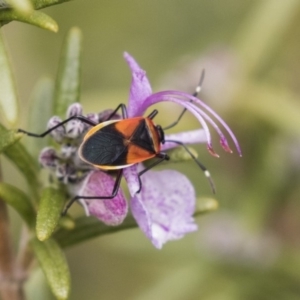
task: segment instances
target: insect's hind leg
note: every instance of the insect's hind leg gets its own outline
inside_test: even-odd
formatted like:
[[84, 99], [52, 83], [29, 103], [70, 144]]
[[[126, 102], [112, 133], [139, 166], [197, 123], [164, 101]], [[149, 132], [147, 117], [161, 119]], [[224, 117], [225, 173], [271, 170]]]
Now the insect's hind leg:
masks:
[[120, 169], [116, 177], [114, 186], [112, 192], [112, 194], [108, 196], [85, 196], [77, 195], [74, 197], [69, 201], [61, 214], [62, 216], [66, 215], [66, 214], [69, 209], [73, 204], [75, 202], [79, 199], [94, 200], [106, 200], [113, 199], [117, 194], [119, 190], [122, 177], [123, 173], [123, 171], [124, 170]]
[[175, 143], [183, 147], [185, 150], [191, 157], [200, 168], [203, 172], [209, 182], [211, 189], [214, 195], [216, 192], [215, 186], [209, 171], [207, 169], [195, 156], [188, 148], [185, 144], [179, 141], [173, 140], [167, 140], [164, 142], [170, 142]]
[[18, 133], [19, 132], [29, 135], [27, 136], [30, 136], [38, 138], [42, 138], [49, 134], [54, 130], [75, 119], [82, 121], [82, 122], [92, 126], [94, 126], [98, 125], [87, 118], [83, 116], [79, 115], [80, 116], [73, 116], [63, 121], [52, 127], [46, 131], [40, 134], [33, 133], [26, 131], [22, 129], [18, 129]]

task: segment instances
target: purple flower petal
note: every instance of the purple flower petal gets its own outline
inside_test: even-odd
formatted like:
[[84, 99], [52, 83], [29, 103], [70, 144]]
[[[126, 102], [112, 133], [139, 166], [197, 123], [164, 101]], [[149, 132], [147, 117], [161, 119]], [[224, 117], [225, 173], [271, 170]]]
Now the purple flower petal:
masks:
[[166, 142], [161, 146], [161, 150], [164, 151], [178, 146], [179, 145], [172, 142], [168, 142], [168, 140], [173, 140], [181, 142], [185, 144], [207, 143], [207, 138], [204, 130], [202, 129], [196, 129], [198, 130], [193, 130], [174, 134], [170, 134], [165, 136], [165, 140]]
[[[93, 215], [108, 225], [118, 225], [122, 223], [124, 219], [127, 214], [128, 208], [127, 202], [125, 198], [121, 189], [120, 188], [115, 198], [107, 200], [94, 200], [80, 199], [80, 201], [87, 210], [88, 214]], [[79, 195], [86, 196], [106, 196], [111, 195], [112, 191], [115, 181], [111, 176], [106, 173], [99, 170], [94, 170], [89, 173], [85, 179], [81, 187], [78, 192]]]
[[[144, 106], [150, 106], [156, 103], [163, 102], [173, 102], [178, 104], [184, 107], [192, 113], [198, 120], [201, 124], [206, 133], [207, 139], [207, 148], [211, 154], [218, 157], [218, 156], [214, 151], [212, 145], [210, 132], [208, 127], [207, 122], [211, 124], [217, 131], [220, 136], [220, 142], [223, 148], [227, 151], [232, 152], [228, 145], [227, 141], [225, 137], [214, 121], [209, 117], [208, 113], [210, 113], [226, 130], [232, 139], [234, 143], [239, 154], [241, 155], [241, 150], [237, 140], [235, 136], [229, 127], [221, 117], [216, 113], [208, 106], [199, 99], [189, 94], [177, 91], [163, 91], [150, 95], [144, 102]], [[202, 107], [201, 110], [198, 106]]]
[[207, 114], [210, 113], [226, 130], [232, 139], [240, 156], [241, 154], [241, 150], [235, 136], [229, 127], [218, 114], [213, 111], [208, 105], [192, 95], [178, 91], [165, 91], [152, 94], [151, 87], [145, 72], [129, 54], [125, 52], [124, 56], [132, 72], [132, 82], [130, 92], [130, 97], [128, 107], [128, 117], [142, 116], [148, 107], [156, 103], [164, 101], [174, 102], [188, 109], [198, 120], [201, 124], [206, 134], [207, 146], [208, 151], [214, 156], [218, 157], [218, 154], [214, 150], [212, 146], [211, 135], [207, 123], [211, 124], [220, 136], [220, 143], [224, 150], [228, 152], [232, 152], [225, 136], [214, 120]]
[[136, 164], [123, 170], [123, 175], [126, 180], [128, 185], [129, 191], [132, 196], [136, 194], [136, 191], [138, 191], [140, 186], [139, 187], [138, 172], [138, 168], [139, 164]]
[[145, 99], [152, 94], [152, 91], [150, 83], [146, 75], [146, 73], [129, 54], [125, 52], [124, 57], [128, 64], [131, 70], [132, 74], [132, 79], [129, 98], [128, 105], [128, 118], [138, 116], [142, 116], [147, 108], [147, 106], [143, 104]]
[[156, 248], [162, 248], [163, 244], [170, 240], [180, 239], [187, 233], [197, 230], [197, 227], [192, 216], [195, 208], [195, 192], [193, 187], [189, 180], [182, 174], [176, 171], [170, 170], [162, 171], [149, 171], [142, 176], [143, 187], [139, 194], [132, 195], [131, 204], [132, 213], [136, 220], [139, 226], [145, 234], [151, 241]]

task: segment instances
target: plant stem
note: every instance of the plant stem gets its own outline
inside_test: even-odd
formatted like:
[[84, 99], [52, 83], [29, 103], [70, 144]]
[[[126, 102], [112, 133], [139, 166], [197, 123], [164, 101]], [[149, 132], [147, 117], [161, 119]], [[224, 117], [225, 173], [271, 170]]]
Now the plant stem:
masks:
[[[9, 219], [8, 215], [7, 206], [5, 202], [0, 199], [0, 295], [2, 300], [24, 300], [25, 296], [23, 291], [22, 282], [17, 278], [15, 270], [14, 259], [12, 248], [12, 242], [10, 238], [9, 229]], [[1, 171], [0, 173], [0, 182], [1, 180]]]
[[29, 246], [29, 242], [30, 236], [27, 227], [23, 226], [20, 239], [18, 253], [16, 261], [16, 276], [17, 274], [19, 280], [23, 282], [27, 279], [28, 274], [28, 270], [32, 264], [34, 256], [32, 251]]
[[0, 199], [0, 253], [0, 293], [2, 300], [21, 300], [25, 299], [21, 284], [17, 278], [15, 278], [14, 257], [13, 259], [11, 240], [9, 234], [9, 222], [7, 208], [6, 204]]

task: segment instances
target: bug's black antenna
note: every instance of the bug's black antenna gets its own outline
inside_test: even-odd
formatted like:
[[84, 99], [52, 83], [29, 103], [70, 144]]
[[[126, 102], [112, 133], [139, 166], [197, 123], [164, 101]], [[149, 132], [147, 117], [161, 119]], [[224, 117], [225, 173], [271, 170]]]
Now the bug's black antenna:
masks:
[[212, 191], [214, 195], [216, 192], [215, 185], [213, 181], [209, 171], [207, 169], [196, 157], [188, 148], [185, 144], [179, 141], [173, 140], [166, 140], [166, 142], [172, 142], [182, 146], [191, 157], [204, 173], [204, 174], [208, 180]]
[[[197, 97], [201, 90], [205, 75], [205, 69], [203, 69], [201, 73], [200, 79], [198, 84], [196, 88], [194, 93], [193, 94], [194, 97]], [[176, 121], [167, 126], [162, 129], [165, 130], [166, 130], [171, 128], [177, 125], [178, 123], [181, 119], [185, 113], [187, 109], [185, 107], [180, 114]], [[192, 100], [189, 101], [192, 102]]]

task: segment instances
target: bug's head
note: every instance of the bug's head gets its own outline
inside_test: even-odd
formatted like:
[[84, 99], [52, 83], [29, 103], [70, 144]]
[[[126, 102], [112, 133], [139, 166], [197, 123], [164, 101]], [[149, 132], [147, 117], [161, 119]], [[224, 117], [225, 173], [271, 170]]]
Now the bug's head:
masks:
[[159, 125], [157, 125], [155, 126], [159, 137], [160, 142], [163, 144], [165, 143], [165, 136], [163, 128]]

